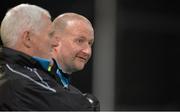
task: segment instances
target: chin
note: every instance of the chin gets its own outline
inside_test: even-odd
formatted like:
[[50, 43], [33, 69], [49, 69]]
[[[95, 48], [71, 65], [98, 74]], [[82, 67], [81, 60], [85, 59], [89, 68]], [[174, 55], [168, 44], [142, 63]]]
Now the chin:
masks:
[[77, 70], [79, 71], [84, 69], [84, 66], [81, 66], [77, 67]]

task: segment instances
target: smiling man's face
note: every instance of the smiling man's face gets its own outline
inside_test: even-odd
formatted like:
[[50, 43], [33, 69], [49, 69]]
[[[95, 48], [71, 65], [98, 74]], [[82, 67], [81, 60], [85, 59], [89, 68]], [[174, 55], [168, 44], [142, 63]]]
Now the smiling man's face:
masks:
[[56, 35], [60, 38], [59, 45], [56, 49], [57, 55], [57, 59], [59, 63], [63, 70], [64, 70], [71, 73], [77, 71], [82, 70], [90, 58], [92, 53], [92, 47], [91, 49], [94, 39], [94, 32], [92, 26], [80, 20], [74, 20], [68, 22], [66, 28], [65, 28], [63, 33], [58, 33], [57, 31]]

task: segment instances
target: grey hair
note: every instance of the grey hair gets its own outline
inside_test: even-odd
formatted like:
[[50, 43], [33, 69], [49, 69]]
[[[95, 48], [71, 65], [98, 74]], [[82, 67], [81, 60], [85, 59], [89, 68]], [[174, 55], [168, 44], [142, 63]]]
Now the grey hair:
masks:
[[3, 45], [7, 47], [11, 47], [15, 46], [17, 41], [20, 36], [21, 33], [27, 30], [28, 31], [32, 31], [36, 32], [41, 29], [45, 22], [41, 22], [43, 21], [42, 16], [45, 15], [49, 17], [51, 20], [51, 17], [48, 11], [47, 10], [35, 5], [27, 4], [21, 4], [14, 7], [7, 12], [3, 20], [2, 19], [1, 28], [1, 38]]

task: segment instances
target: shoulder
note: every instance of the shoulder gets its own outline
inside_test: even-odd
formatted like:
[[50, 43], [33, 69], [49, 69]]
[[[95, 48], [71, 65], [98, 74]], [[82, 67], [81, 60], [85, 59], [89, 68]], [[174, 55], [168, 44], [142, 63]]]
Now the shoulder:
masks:
[[[48, 107], [46, 106], [48, 102], [44, 102], [44, 100], [50, 101], [50, 95], [56, 91], [52, 88], [48, 86], [48, 85], [42, 78], [38, 72], [34, 71], [29, 68], [29, 69], [23, 67], [12, 65], [5, 65], [7, 66], [3, 66], [4, 72], [1, 73], [0, 78], [0, 99], [4, 99], [2, 100], [0, 100], [0, 108], [2, 105], [1, 103], [4, 103], [11, 107], [12, 107], [19, 110], [20, 109], [25, 110], [30, 108], [31, 109], [36, 109], [34, 108], [41, 109], [47, 109]], [[16, 105], [16, 107], [13, 106]]]
[[12, 90], [10, 91], [16, 90], [20, 87], [24, 86], [26, 81], [24, 79], [22, 76], [25, 75], [24, 73], [20, 71], [20, 68], [18, 69], [17, 70], [15, 65], [4, 64], [6, 65], [1, 65], [0, 68], [0, 88], [1, 86], [0, 90], [2, 90], [3, 87], [6, 87], [6, 89], [10, 88]]
[[54, 91], [54, 90], [50, 88], [48, 84], [43, 78], [43, 76], [47, 76], [49, 75], [44, 72], [40, 70], [38, 70], [35, 68], [30, 68], [25, 66], [13, 65], [6, 64], [4, 68], [5, 68], [5, 71], [3, 76], [5, 80], [6, 80], [12, 84], [13, 88], [16, 87], [15, 89], [18, 90], [20, 89], [27, 90], [28, 88], [36, 90], [36, 89], [39, 90], [43, 90], [43, 89], [47, 90]]

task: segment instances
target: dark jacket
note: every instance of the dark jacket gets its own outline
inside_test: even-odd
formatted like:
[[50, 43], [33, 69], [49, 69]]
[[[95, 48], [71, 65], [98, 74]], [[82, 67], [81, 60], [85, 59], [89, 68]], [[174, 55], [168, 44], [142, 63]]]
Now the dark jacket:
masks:
[[[38, 62], [34, 60], [29, 56], [21, 52], [16, 51], [8, 48], [2, 48], [0, 52], [0, 110], [95, 110], [95, 106], [90, 102], [89, 101], [87, 97], [89, 95], [83, 95], [79, 90], [72, 86], [71, 85], [66, 89], [60, 84], [45, 70], [41, 66]], [[95, 97], [91, 98], [97, 102]]]

